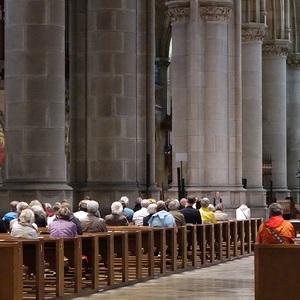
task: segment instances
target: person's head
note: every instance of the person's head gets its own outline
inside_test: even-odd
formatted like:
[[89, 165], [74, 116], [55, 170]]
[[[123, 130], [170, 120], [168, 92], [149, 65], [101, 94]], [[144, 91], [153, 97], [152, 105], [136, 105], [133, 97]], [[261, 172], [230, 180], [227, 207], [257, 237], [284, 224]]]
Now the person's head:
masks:
[[71, 204], [69, 202], [65, 201], [66, 202], [61, 202], [61, 207], [65, 207], [69, 209], [71, 213], [72, 211]]
[[112, 214], [122, 214], [123, 210], [123, 206], [122, 205], [119, 201], [114, 201], [116, 202], [113, 202], [111, 206], [111, 210]]
[[60, 202], [56, 202], [53, 206], [52, 208], [54, 216], [55, 214], [56, 216], [58, 212], [61, 207], [61, 203]]
[[85, 195], [83, 199], [86, 200], [92, 200], [92, 198], [88, 195], [86, 195], [86, 197]]
[[180, 201], [180, 205], [183, 207], [185, 207], [187, 204], [187, 199], [186, 198], [182, 198]]
[[40, 201], [35, 199], [36, 200], [32, 200], [29, 204], [30, 207], [33, 207], [35, 205], [40, 205], [38, 206], [43, 207], [41, 202]]
[[278, 216], [279, 216], [283, 215], [283, 211], [282, 206], [278, 203], [273, 203], [269, 205], [269, 217]]
[[22, 223], [30, 223], [30, 224], [34, 223], [35, 218], [34, 215], [33, 211], [29, 208], [26, 208], [22, 210], [19, 216], [19, 221]]
[[62, 207], [58, 210], [57, 215], [57, 217], [60, 219], [69, 220], [71, 215], [71, 212], [69, 208], [65, 206], [60, 206]]
[[10, 211], [13, 212], [17, 212], [17, 206], [19, 202], [20, 201], [14, 201], [10, 202]]
[[201, 206], [205, 208], [209, 208], [208, 207], [210, 203], [210, 200], [206, 197], [205, 197], [201, 199]]
[[189, 206], [193, 206], [194, 205], [196, 201], [196, 197], [192, 196], [188, 196], [187, 201], [187, 205]]
[[88, 204], [90, 200], [86, 200], [84, 199], [80, 201], [78, 205], [78, 209], [81, 211], [87, 212], [87, 204]]
[[49, 203], [42, 203], [43, 207], [46, 212], [52, 212], [52, 205]]
[[156, 211], [158, 212], [163, 210], [167, 210], [167, 209], [166, 205], [164, 201], [158, 201], [157, 204]]
[[18, 203], [16, 209], [17, 207], [17, 212], [20, 214], [22, 210], [27, 209], [25, 208], [29, 208], [29, 204], [25, 202], [22, 201]]
[[151, 215], [157, 212], [156, 211], [157, 204], [153, 203], [151, 204], [147, 207], [147, 212]]
[[195, 206], [197, 207], [195, 208], [199, 210], [201, 207], [201, 199], [197, 199], [196, 202]]
[[142, 198], [141, 197], [137, 197], [135, 201], [135, 205], [141, 205]]
[[154, 200], [156, 199], [150, 198], [148, 200], [150, 204], [156, 203], [158, 201]]
[[129, 198], [127, 196], [123, 196], [120, 198], [120, 202], [123, 204], [124, 203], [123, 207], [128, 207], [129, 203]]
[[168, 198], [165, 202], [165, 204], [167, 208], [168, 211], [169, 209], [169, 205], [172, 200], [174, 199], [172, 198]]
[[170, 212], [171, 211], [175, 211], [179, 209], [180, 205], [178, 200], [173, 200], [169, 203], [168, 207]]
[[90, 200], [89, 202], [88, 200], [87, 207], [87, 211], [88, 213], [92, 213], [94, 214], [98, 212], [99, 206], [98, 202], [94, 201], [95, 200]]
[[214, 206], [211, 204], [209, 204], [208, 207], [209, 210], [213, 212], [214, 210]]
[[143, 208], [147, 208], [149, 206], [150, 202], [148, 199], [143, 199], [141, 202], [141, 207]]
[[222, 203], [218, 203], [215, 207], [214, 210], [216, 211], [220, 211], [224, 212], [224, 207]]
[[33, 205], [31, 208], [35, 215], [38, 215], [39, 217], [46, 218], [46, 213], [43, 208], [44, 207], [42, 207], [38, 205]]
[[220, 198], [220, 193], [221, 192], [217, 191], [215, 193], [215, 198], [218, 199]]

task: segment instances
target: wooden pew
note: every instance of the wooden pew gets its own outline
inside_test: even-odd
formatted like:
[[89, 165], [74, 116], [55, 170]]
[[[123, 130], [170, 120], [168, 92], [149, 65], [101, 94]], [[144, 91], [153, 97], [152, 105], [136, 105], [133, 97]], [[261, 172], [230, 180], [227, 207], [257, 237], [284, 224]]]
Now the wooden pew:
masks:
[[299, 300], [299, 294], [297, 288], [299, 283], [300, 273], [300, 245], [289, 245], [275, 244], [273, 245], [259, 244], [254, 245], [255, 257], [255, 300], [269, 300], [278, 299]]
[[21, 242], [9, 242], [2, 240], [0, 242], [0, 255], [1, 259], [0, 268], [0, 285], [1, 297], [2, 299], [19, 300], [23, 298], [23, 251]]

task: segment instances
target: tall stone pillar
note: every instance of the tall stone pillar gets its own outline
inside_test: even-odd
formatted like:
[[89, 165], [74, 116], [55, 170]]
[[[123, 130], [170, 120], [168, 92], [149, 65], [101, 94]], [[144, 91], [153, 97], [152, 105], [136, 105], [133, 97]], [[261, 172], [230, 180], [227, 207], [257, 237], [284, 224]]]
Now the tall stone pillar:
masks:
[[[287, 137], [286, 112], [286, 56], [288, 52], [288, 48], [287, 44], [275, 45], [263, 45], [263, 130], [263, 154], [269, 155], [272, 159], [272, 170], [273, 194], [278, 200], [283, 198], [288, 194], [287, 185], [287, 157], [286, 153], [287, 149], [286, 142]], [[266, 188], [270, 188], [270, 186], [266, 186]]]
[[242, 97], [243, 101], [242, 108], [242, 122], [243, 160], [243, 177], [246, 183], [247, 194], [246, 192], [247, 203], [251, 204], [251, 208], [258, 207], [262, 207], [266, 204], [265, 193], [262, 183], [262, 102], [262, 42], [265, 35], [265, 28], [264, 17], [265, 13], [259, 5], [254, 5], [252, 0], [243, 0], [242, 51]]
[[300, 111], [300, 53], [289, 56], [287, 62], [287, 146], [287, 167], [288, 171], [287, 180], [289, 190], [291, 195], [297, 203], [300, 203], [300, 179], [296, 175], [298, 172], [300, 156], [300, 117], [299, 119]]
[[[82, 175], [78, 174], [74, 183], [82, 194], [88, 193], [95, 199], [101, 201], [101, 207], [108, 212], [112, 201], [118, 199], [125, 194], [130, 198], [132, 206], [136, 196], [148, 197], [154, 196], [155, 176], [155, 93], [154, 72], [155, 60], [154, 34], [155, 24], [154, 20], [155, 8], [153, 0], [131, 1], [77, 1], [77, 7], [73, 7], [79, 20], [86, 25], [78, 23], [78, 31], [73, 35], [72, 46], [71, 65], [77, 68], [72, 70], [71, 92], [75, 99], [77, 110], [71, 111], [73, 124], [77, 124], [76, 129], [83, 144], [73, 142], [71, 152], [71, 163], [74, 169], [78, 168], [83, 171]], [[77, 181], [81, 176], [85, 179], [83, 186], [79, 186]], [[80, 158], [81, 148], [83, 156]], [[77, 56], [80, 60], [76, 61]]]
[[186, 186], [188, 194], [213, 197], [215, 191], [220, 190], [226, 207], [235, 206], [235, 200], [239, 203], [243, 193], [241, 175], [241, 153], [235, 149], [241, 149], [241, 134], [237, 134], [241, 119], [237, 107], [241, 108], [239, 92], [242, 86], [234, 79], [240, 77], [240, 29], [236, 32], [238, 19], [233, 19], [233, 11], [237, 10], [236, 15], [240, 17], [240, 5], [229, 1], [170, 1], [166, 3], [168, 7], [168, 13], [172, 21], [172, 39], [173, 45], [171, 62], [172, 98], [173, 102], [172, 109], [173, 186], [176, 186], [176, 170], [180, 163], [176, 159], [176, 153], [187, 153], [187, 162], [183, 162], [183, 175], [186, 180]]
[[[287, 102], [286, 91], [286, 58], [289, 51], [290, 43], [289, 5], [288, 1], [282, 1], [280, 5], [270, 0], [266, 0], [267, 20], [267, 34], [264, 40], [262, 51], [263, 51], [263, 63], [262, 67], [263, 73], [263, 95], [263, 104], [262, 108], [263, 114], [263, 155], [271, 156], [272, 162], [272, 185], [273, 197], [279, 199], [283, 199], [287, 196], [289, 192], [287, 188], [287, 131], [286, 106]], [[266, 185], [265, 188], [271, 190], [270, 186]]]
[[65, 13], [65, 1], [59, 0], [43, 0], [39, 1], [31, 0], [22, 1], [12, 0], [5, 2], [5, 116], [6, 120], [5, 145], [6, 160], [5, 165], [5, 183], [1, 189], [7, 191], [7, 197], [16, 200], [31, 200], [35, 198], [45, 202], [61, 201], [65, 198], [70, 200], [72, 195], [71, 188], [67, 186], [66, 181], [65, 125]]

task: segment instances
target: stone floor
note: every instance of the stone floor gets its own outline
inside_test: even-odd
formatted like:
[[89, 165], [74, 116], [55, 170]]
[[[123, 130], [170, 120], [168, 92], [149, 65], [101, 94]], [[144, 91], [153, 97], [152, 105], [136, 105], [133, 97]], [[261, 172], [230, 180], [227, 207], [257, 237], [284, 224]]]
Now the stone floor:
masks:
[[248, 257], [209, 267], [172, 275], [151, 280], [130, 286], [99, 293], [84, 297], [76, 298], [76, 300], [90, 299], [93, 300], [114, 300], [118, 299], [123, 300], [133, 300], [140, 299], [144, 300], [169, 299], [175, 300], [183, 299], [194, 300], [198, 299], [213, 300], [254, 300], [254, 256]]

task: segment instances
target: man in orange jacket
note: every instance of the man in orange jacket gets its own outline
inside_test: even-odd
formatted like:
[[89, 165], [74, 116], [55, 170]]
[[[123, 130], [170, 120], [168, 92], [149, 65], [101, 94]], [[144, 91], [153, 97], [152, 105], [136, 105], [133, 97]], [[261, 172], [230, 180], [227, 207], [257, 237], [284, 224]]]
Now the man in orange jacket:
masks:
[[283, 211], [281, 205], [277, 203], [272, 203], [269, 207], [269, 219], [260, 225], [257, 236], [257, 243], [264, 244], [296, 244], [295, 237], [295, 231], [293, 225], [289, 222], [283, 219], [282, 214], [283, 216]]

